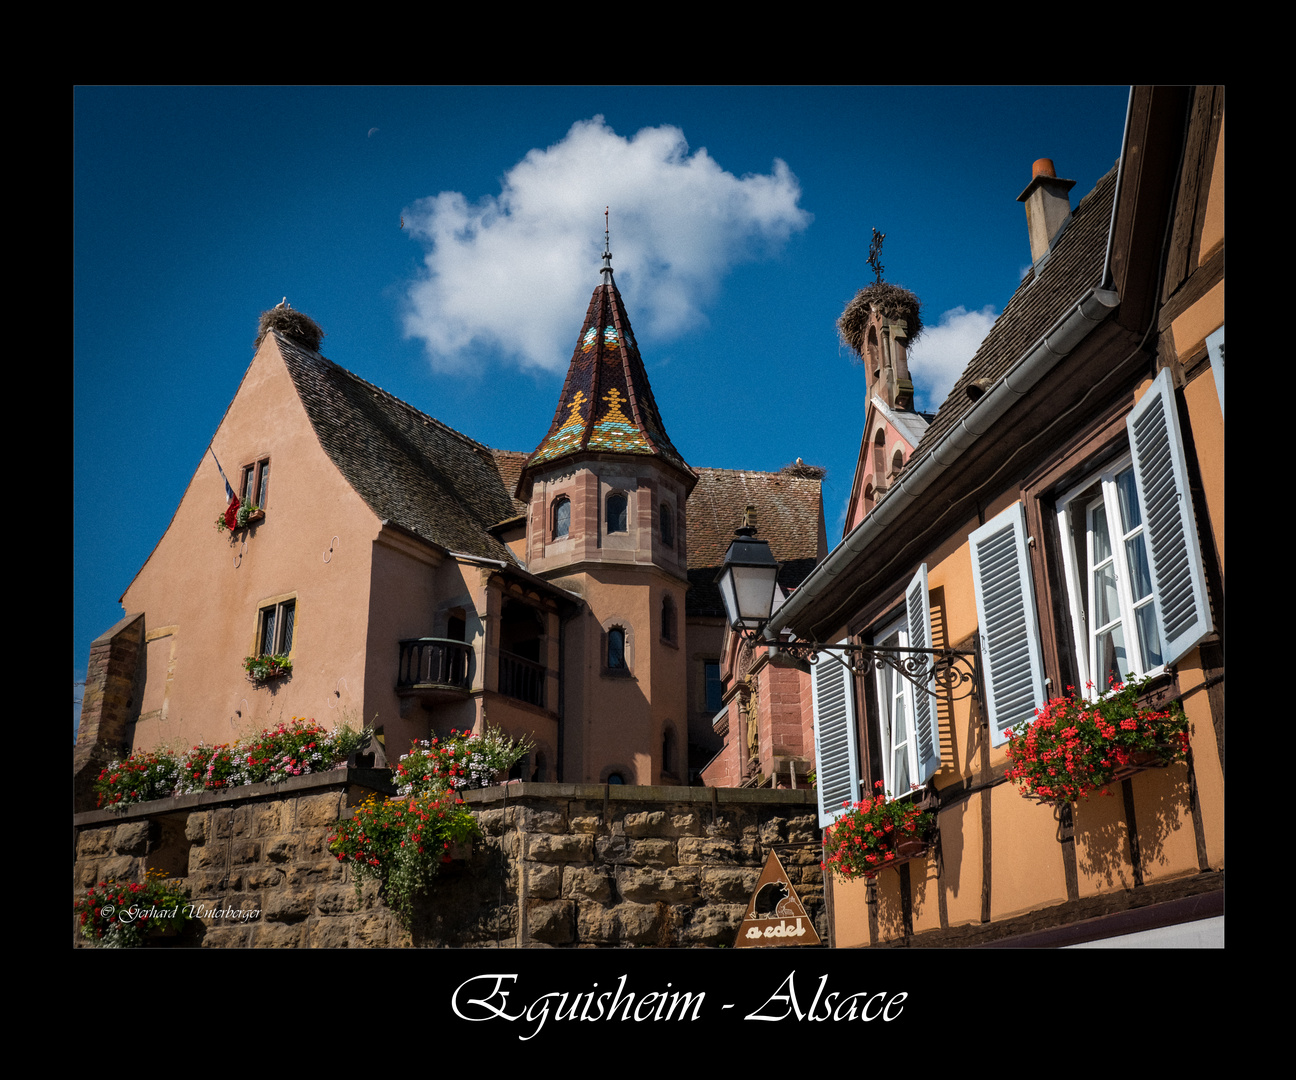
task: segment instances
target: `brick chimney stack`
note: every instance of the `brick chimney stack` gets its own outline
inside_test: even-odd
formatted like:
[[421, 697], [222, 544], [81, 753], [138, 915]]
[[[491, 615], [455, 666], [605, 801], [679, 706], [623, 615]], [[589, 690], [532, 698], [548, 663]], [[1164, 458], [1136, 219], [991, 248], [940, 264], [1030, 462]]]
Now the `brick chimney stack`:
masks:
[[1077, 181], [1058, 179], [1052, 159], [1042, 158], [1034, 162], [1031, 182], [1018, 198], [1026, 207], [1032, 262], [1037, 267], [1048, 254], [1054, 240], [1069, 218], [1071, 212], [1069, 192]]

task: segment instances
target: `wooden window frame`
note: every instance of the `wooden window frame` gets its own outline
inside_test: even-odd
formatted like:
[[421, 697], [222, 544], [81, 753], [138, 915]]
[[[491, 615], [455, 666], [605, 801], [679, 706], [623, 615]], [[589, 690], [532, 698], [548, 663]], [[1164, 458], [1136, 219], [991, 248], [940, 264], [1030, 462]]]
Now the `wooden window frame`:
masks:
[[241, 474], [239, 491], [240, 505], [257, 507], [255, 511], [250, 515], [249, 520], [259, 520], [264, 517], [268, 492], [268, 478], [270, 470], [270, 458], [268, 455], [243, 466]]
[[[296, 614], [297, 598], [295, 593], [263, 601], [258, 607], [254, 655], [259, 657], [270, 655], [292, 657], [297, 638]], [[272, 633], [273, 637], [268, 650], [266, 646], [266, 622], [268, 613], [273, 615]], [[285, 643], [284, 614], [288, 611], [292, 611], [292, 624], [287, 633], [287, 648], [283, 647]]]

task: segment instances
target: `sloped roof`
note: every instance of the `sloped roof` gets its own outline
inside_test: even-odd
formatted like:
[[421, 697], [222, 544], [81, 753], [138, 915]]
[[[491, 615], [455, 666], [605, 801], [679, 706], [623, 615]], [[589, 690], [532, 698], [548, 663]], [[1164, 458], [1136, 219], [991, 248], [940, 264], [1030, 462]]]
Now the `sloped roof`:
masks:
[[794, 476], [785, 472], [775, 473], [737, 471], [696, 467], [698, 482], [687, 502], [688, 570], [690, 586], [686, 599], [687, 615], [724, 615], [724, 608], [715, 580], [737, 528], [742, 525], [746, 506], [756, 506], [757, 538], [767, 540], [776, 559], [783, 563], [779, 579], [785, 590], [797, 587], [827, 550], [822, 504], [821, 480]]
[[515, 496], [522, 471], [530, 455], [524, 451], [510, 451], [491, 449], [495, 462], [505, 488], [513, 504], [513, 516], [525, 516], [527, 512], [527, 503]]
[[1028, 272], [931, 422], [906, 467], [911, 468], [975, 406], [967, 393], [968, 385], [985, 379], [982, 388], [986, 390], [1016, 363], [1067, 312], [1086, 291], [1101, 282], [1117, 172], [1114, 166], [1077, 205], [1044, 264]]
[[277, 342], [300, 398], [321, 445], [348, 482], [380, 519], [385, 519], [445, 549], [517, 564], [509, 548], [488, 531], [489, 527], [520, 512], [502, 476], [524, 455], [493, 451], [315, 353], [276, 333]]
[[891, 408], [879, 396], [874, 395], [870, 401], [886, 419], [892, 428], [900, 434], [912, 446], [917, 446], [923, 434], [929, 426], [934, 415], [910, 410], [896, 410]]
[[577, 340], [551, 428], [528, 461], [524, 471], [583, 452], [656, 456], [691, 477], [691, 471], [665, 432], [623, 302], [613, 280], [610, 257], [605, 257], [602, 282], [595, 288]]

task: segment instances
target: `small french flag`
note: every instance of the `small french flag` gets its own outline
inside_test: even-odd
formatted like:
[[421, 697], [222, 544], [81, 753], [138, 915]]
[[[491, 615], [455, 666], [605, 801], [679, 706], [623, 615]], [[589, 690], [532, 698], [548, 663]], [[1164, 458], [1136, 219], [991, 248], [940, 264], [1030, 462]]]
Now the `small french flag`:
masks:
[[231, 486], [212, 448], [212, 455], [225, 486], [227, 497], [230, 500], [225, 515], [226, 528], [233, 529], [237, 520], [237, 511], [240, 505], [240, 501]]

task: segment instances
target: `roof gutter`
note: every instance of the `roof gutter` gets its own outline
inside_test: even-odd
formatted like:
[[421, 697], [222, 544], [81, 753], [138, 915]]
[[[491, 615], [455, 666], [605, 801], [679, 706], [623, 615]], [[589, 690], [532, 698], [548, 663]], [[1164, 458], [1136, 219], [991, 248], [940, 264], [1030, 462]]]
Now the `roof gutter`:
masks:
[[902, 472], [898, 484], [833, 551], [829, 554], [772, 617], [763, 634], [774, 641], [783, 630], [792, 626], [814, 601], [832, 590], [836, 579], [914, 502], [937, 481], [1010, 410], [1104, 321], [1120, 303], [1119, 295], [1111, 289], [1093, 287], [1026, 353], [922, 459]]

